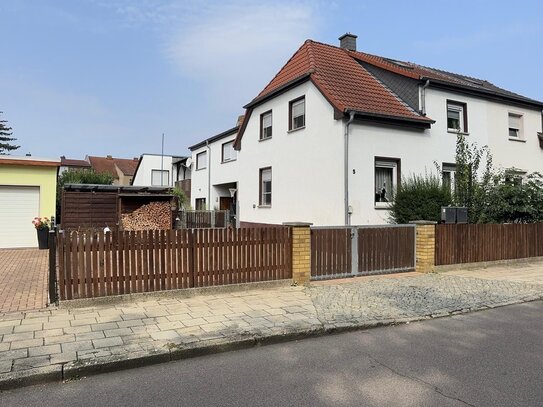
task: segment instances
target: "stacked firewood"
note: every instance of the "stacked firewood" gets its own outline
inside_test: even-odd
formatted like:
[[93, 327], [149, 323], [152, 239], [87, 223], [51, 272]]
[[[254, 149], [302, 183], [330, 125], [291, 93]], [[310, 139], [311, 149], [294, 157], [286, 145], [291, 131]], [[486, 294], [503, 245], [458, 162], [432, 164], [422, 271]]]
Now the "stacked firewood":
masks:
[[164, 229], [171, 229], [171, 208], [169, 202], [152, 202], [143, 206], [129, 214], [123, 214], [121, 217], [121, 225], [123, 230], [132, 231], [141, 230]]

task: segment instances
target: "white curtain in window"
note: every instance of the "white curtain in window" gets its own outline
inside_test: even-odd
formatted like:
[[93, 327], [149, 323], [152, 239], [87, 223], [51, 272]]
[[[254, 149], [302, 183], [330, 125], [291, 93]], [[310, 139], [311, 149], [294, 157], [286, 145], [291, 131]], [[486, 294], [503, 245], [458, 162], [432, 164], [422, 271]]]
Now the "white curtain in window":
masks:
[[375, 187], [376, 185], [375, 198], [376, 202], [392, 202], [393, 178], [393, 167], [375, 167]]
[[197, 169], [199, 169], [206, 168], [207, 160], [207, 152], [202, 152], [197, 155], [197, 161], [196, 165]]

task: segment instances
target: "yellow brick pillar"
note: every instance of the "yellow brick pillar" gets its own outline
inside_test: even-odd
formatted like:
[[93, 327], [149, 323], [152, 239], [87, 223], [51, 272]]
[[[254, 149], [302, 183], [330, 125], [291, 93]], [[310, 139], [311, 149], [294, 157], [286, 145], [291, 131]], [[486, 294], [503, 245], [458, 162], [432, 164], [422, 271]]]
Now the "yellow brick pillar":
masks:
[[416, 271], [424, 273], [435, 272], [435, 234], [436, 222], [428, 221], [414, 221], [409, 223], [416, 224]]
[[310, 227], [313, 223], [292, 222], [294, 223], [283, 223], [283, 225], [291, 227], [292, 239], [292, 274], [293, 282], [300, 285], [305, 285], [309, 284], [311, 272], [311, 232]]

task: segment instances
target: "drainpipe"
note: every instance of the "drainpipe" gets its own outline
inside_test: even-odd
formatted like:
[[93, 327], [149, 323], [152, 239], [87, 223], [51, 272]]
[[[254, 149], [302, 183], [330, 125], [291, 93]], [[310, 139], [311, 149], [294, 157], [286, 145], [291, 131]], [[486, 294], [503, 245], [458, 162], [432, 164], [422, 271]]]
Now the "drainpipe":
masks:
[[345, 222], [345, 226], [350, 225], [349, 200], [349, 164], [348, 160], [349, 154], [349, 128], [354, 119], [355, 114], [353, 111], [349, 111], [349, 119], [345, 125], [344, 146], [344, 200]]
[[211, 155], [211, 150], [209, 145], [209, 141], [206, 141], [207, 155], [207, 160], [208, 180], [208, 210], [210, 210], [211, 206]]
[[426, 89], [429, 85], [430, 84], [430, 80], [428, 79], [422, 87], [421, 90], [421, 114], [424, 116], [426, 116]]

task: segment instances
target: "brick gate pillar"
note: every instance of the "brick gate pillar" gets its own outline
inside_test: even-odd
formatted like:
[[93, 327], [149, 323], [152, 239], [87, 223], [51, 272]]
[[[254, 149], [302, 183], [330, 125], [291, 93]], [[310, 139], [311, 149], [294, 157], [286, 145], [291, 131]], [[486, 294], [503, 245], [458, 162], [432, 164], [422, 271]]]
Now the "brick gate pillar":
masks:
[[413, 221], [409, 223], [416, 225], [416, 271], [424, 273], [435, 272], [435, 234], [436, 222], [430, 221]]
[[290, 227], [292, 232], [292, 278], [295, 283], [301, 285], [309, 284], [311, 273], [311, 232], [310, 227], [313, 223], [293, 222], [287, 222], [282, 224]]

